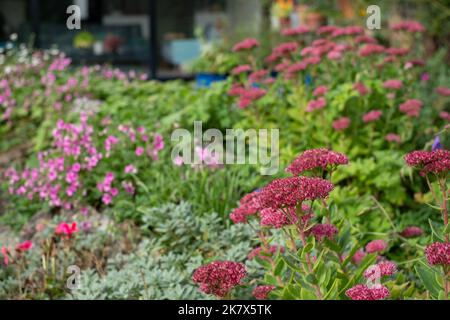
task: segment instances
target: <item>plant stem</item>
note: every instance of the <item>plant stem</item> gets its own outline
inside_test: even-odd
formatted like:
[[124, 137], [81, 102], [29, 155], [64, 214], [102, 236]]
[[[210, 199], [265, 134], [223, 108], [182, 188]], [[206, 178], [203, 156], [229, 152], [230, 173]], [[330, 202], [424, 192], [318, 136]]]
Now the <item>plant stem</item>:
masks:
[[[310, 254], [309, 252], [306, 252], [306, 256], [305, 256], [308, 269], [308, 273], [311, 274], [313, 273], [311, 261]], [[320, 288], [316, 283], [314, 286], [314, 287], [316, 291], [316, 297], [321, 300], [322, 300], [322, 296]], [[306, 238], [303, 230], [301, 228], [300, 236], [303, 243], [303, 246], [306, 246]]]
[[[443, 216], [444, 222], [444, 229], [445, 231], [448, 225], [448, 217], [447, 198], [447, 194], [446, 181], [445, 179], [441, 179], [439, 183], [443, 198], [442, 207]], [[449, 242], [449, 238], [447, 234], [445, 236], [445, 241], [448, 242]]]

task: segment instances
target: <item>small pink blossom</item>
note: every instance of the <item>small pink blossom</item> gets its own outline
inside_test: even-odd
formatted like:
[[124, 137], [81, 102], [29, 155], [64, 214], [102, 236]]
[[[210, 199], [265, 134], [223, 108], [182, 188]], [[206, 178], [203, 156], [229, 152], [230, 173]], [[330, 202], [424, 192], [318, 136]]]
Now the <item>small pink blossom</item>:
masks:
[[387, 249], [387, 243], [383, 240], [377, 239], [379, 240], [374, 240], [368, 243], [365, 248], [366, 252], [370, 253], [381, 252]]
[[308, 104], [306, 110], [308, 112], [313, 112], [313, 111], [322, 109], [326, 106], [326, 102], [325, 98], [321, 97], [316, 100], [311, 100]]
[[346, 291], [346, 295], [353, 300], [381, 300], [389, 296], [390, 294], [389, 290], [385, 286], [381, 285], [376, 285], [370, 289], [367, 285], [359, 284], [351, 288]]
[[365, 250], [359, 249], [361, 250], [356, 251], [352, 258], [353, 263], [357, 265], [359, 265], [362, 261], [366, 255], [367, 254], [363, 251]]
[[137, 172], [137, 170], [135, 166], [131, 164], [129, 165], [127, 165], [124, 170], [125, 173], [130, 174], [128, 173], [136, 174]]
[[401, 143], [401, 137], [398, 135], [394, 133], [391, 133], [387, 134], [385, 138], [386, 140], [386, 141], [390, 142]]
[[316, 97], [325, 95], [328, 91], [328, 88], [325, 86], [323, 85], [316, 87], [313, 93], [314, 96]]
[[237, 75], [251, 71], [251, 66], [247, 64], [248, 65], [240, 65], [234, 68], [231, 72], [233, 75]]
[[275, 289], [275, 286], [269, 285], [262, 285], [254, 288], [254, 289], [252, 292], [253, 296], [258, 300], [266, 300], [270, 292]]
[[393, 89], [398, 90], [402, 88], [403, 84], [404, 83], [400, 80], [392, 79], [390, 80], [388, 80], [383, 83], [383, 87], [389, 89]]
[[238, 51], [249, 50], [260, 46], [259, 42], [255, 39], [253, 38], [249, 38], [235, 44], [233, 48], [233, 51], [238, 52]]
[[71, 224], [66, 223], [68, 222], [63, 222], [58, 225], [55, 230], [55, 233], [59, 235], [65, 235], [69, 237], [70, 238], [74, 233], [78, 232], [77, 224], [78, 223], [74, 222]]
[[346, 129], [350, 126], [351, 122], [350, 118], [346, 117], [342, 117], [342, 118], [335, 120], [332, 125], [335, 130], [338, 131], [342, 131]]
[[367, 113], [363, 116], [363, 121], [366, 123], [373, 122], [379, 120], [379, 119], [382, 115], [382, 111], [380, 110], [373, 110]]
[[419, 227], [415, 226], [409, 226], [407, 227], [399, 234], [405, 238], [412, 238], [417, 237], [423, 234], [423, 230]]
[[145, 150], [144, 149], [143, 147], [137, 147], [135, 151], [136, 156], [141, 156], [143, 155]]

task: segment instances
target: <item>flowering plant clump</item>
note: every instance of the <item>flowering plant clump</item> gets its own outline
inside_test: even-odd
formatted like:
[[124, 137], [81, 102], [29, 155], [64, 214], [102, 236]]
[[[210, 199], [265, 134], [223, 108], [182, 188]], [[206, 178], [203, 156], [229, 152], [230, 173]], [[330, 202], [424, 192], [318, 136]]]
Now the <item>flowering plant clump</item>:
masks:
[[[121, 186], [127, 194], [134, 193], [135, 188], [130, 176], [138, 173], [138, 164], [143, 164], [150, 161], [157, 161], [159, 152], [163, 149], [164, 145], [161, 135], [155, 134], [152, 142], [144, 127], [136, 129], [122, 125], [118, 127], [118, 134], [112, 134], [110, 128], [105, 128], [101, 135], [97, 135], [93, 126], [88, 123], [89, 118], [87, 114], [81, 114], [80, 119], [80, 124], [67, 123], [62, 120], [58, 121], [56, 127], [53, 131], [53, 139], [52, 148], [39, 154], [39, 166], [35, 168], [26, 168], [21, 172], [11, 167], [5, 171], [4, 176], [9, 182], [9, 194], [24, 197], [31, 201], [46, 201], [49, 206], [59, 208], [70, 211], [83, 209], [93, 203], [86, 203], [86, 199], [99, 192], [101, 200], [104, 205], [110, 205], [115, 197], [119, 195]], [[135, 153], [134, 164], [126, 165], [124, 169], [120, 169], [119, 182], [114, 172], [108, 171], [103, 175], [106, 170], [113, 168], [108, 160], [120, 153], [124, 153], [127, 149], [129, 155]], [[140, 159], [145, 151], [147, 160]]]
[[[434, 206], [440, 213], [443, 223], [442, 227], [437, 226], [433, 228], [433, 239], [441, 240], [427, 245], [424, 252], [428, 263], [432, 268], [420, 266], [415, 268], [421, 277], [430, 294], [437, 298], [448, 299], [450, 288], [450, 253], [449, 230], [449, 222], [448, 217], [449, 205], [448, 200], [450, 195], [447, 178], [450, 170], [450, 151], [441, 149], [439, 139], [436, 139], [438, 143], [433, 145], [433, 151], [425, 151], [421, 150], [408, 153], [404, 158], [406, 165], [419, 169], [421, 175], [426, 181], [436, 205]], [[402, 232], [408, 236], [418, 234], [422, 230], [413, 229], [405, 230]], [[439, 280], [432, 284], [426, 277], [432, 277]], [[441, 268], [442, 272], [437, 271]]]
[[[334, 187], [330, 181], [316, 176], [323, 176], [324, 170], [328, 169], [330, 173], [341, 164], [348, 164], [348, 159], [346, 155], [325, 149], [306, 150], [288, 166], [288, 171], [296, 175], [310, 173], [312, 177], [298, 176], [275, 179], [260, 190], [250, 193], [241, 199], [240, 206], [231, 212], [230, 217], [235, 223], [246, 223], [252, 225], [262, 245], [251, 251], [247, 258], [258, 262], [265, 270], [265, 277], [259, 281], [263, 283], [252, 291], [256, 299], [266, 299], [270, 291], [270, 297], [304, 299], [330, 299], [347, 297], [353, 299], [376, 300], [387, 298], [390, 294], [390, 290], [380, 283], [356, 284], [360, 281], [378, 281], [383, 277], [392, 276], [398, 271], [395, 263], [385, 260], [373, 265], [379, 255], [389, 247], [385, 240], [373, 240], [367, 244], [365, 252], [357, 245], [353, 245], [342, 238], [349, 228], [336, 212], [331, 210], [327, 200]], [[273, 234], [281, 229], [284, 243], [272, 243]], [[224, 296], [226, 290], [219, 294], [201, 286], [202, 291]], [[340, 281], [333, 276], [340, 272]], [[253, 219], [260, 222], [256, 225], [252, 224]]]

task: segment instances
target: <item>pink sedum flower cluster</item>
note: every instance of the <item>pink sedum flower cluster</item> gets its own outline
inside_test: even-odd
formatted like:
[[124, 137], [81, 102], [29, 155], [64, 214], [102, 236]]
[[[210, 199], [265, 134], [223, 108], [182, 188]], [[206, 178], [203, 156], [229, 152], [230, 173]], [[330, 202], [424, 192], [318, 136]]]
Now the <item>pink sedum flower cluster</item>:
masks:
[[381, 252], [387, 249], [388, 245], [387, 245], [386, 241], [379, 239], [375, 240], [374, 240], [368, 243], [365, 248], [366, 252], [369, 253]]
[[237, 52], [242, 51], [249, 50], [260, 46], [259, 41], [253, 38], [247, 38], [242, 41], [235, 44], [233, 48], [233, 51]]
[[222, 298], [228, 295], [234, 287], [242, 284], [242, 281], [246, 274], [245, 266], [241, 263], [230, 261], [215, 261], [205, 265], [204, 265], [196, 269], [192, 277], [193, 282], [199, 284], [201, 291], [207, 294], [212, 294], [218, 297]]
[[230, 216], [231, 220], [235, 223], [246, 223], [249, 215], [254, 215], [261, 209], [259, 200], [259, 191], [255, 191], [248, 194], [243, 197], [240, 201], [239, 206], [231, 212]]
[[297, 217], [295, 208], [291, 207], [291, 208], [278, 209], [268, 208], [262, 209], [260, 213], [260, 218], [261, 216], [260, 222], [261, 226], [271, 227], [272, 228], [279, 229], [285, 226], [290, 225], [296, 223], [298, 219]]
[[333, 240], [338, 231], [337, 227], [331, 224], [316, 224], [311, 228], [307, 234], [312, 234], [315, 238], [319, 242], [326, 238], [330, 240]]
[[400, 234], [401, 236], [405, 238], [413, 238], [421, 236], [423, 234], [423, 230], [419, 227], [415, 226], [407, 226]]
[[336, 120], [332, 123], [332, 127], [337, 131], [342, 131], [346, 129], [350, 126], [351, 122], [351, 119], [347, 117], [343, 117]]
[[395, 31], [405, 31], [413, 33], [418, 33], [425, 32], [425, 28], [420, 22], [411, 20], [406, 20], [408, 21], [403, 21], [396, 23], [391, 26], [391, 29]]
[[377, 285], [371, 288], [363, 284], [359, 284], [351, 288], [346, 291], [346, 295], [352, 300], [380, 300], [384, 299], [390, 295], [389, 290], [385, 286], [381, 285]]
[[413, 117], [418, 118], [423, 105], [423, 102], [417, 99], [410, 99], [404, 102], [405, 103], [400, 104], [399, 108], [400, 112], [404, 113], [405, 114], [409, 117]]
[[420, 169], [420, 175], [424, 176], [430, 173], [438, 174], [447, 172], [450, 168], [450, 151], [446, 150], [439, 149], [432, 151], [414, 151], [407, 154], [404, 158], [407, 165], [412, 167], [416, 167]]
[[333, 189], [333, 184], [326, 180], [320, 178], [302, 177], [291, 177], [287, 178], [283, 178], [275, 179], [262, 189], [259, 199], [262, 206], [265, 207], [276, 209], [287, 207], [293, 207], [302, 202], [308, 200], [312, 200], [322, 198], [326, 198]]
[[336, 166], [348, 164], [348, 158], [344, 154], [333, 151], [323, 148], [315, 149], [306, 150], [295, 159], [288, 167], [286, 171], [295, 175], [299, 175], [304, 172], [316, 169], [329, 170], [327, 171], [333, 170]]
[[254, 288], [254, 289], [252, 292], [253, 296], [258, 300], [265, 300], [268, 298], [268, 294], [273, 290], [275, 289], [275, 286], [269, 285], [262, 285]]
[[367, 123], [371, 122], [375, 122], [375, 121], [379, 120], [383, 113], [381, 110], [373, 110], [363, 115], [363, 122]]
[[325, 98], [321, 97], [319, 97], [319, 98], [315, 100], [311, 100], [308, 104], [306, 108], [306, 110], [307, 112], [311, 112], [322, 109], [326, 106], [326, 102]]
[[370, 266], [364, 273], [364, 277], [368, 279], [380, 278], [386, 276], [390, 276], [397, 272], [397, 267], [394, 262], [387, 261], [383, 261], [375, 265]]
[[435, 243], [428, 245], [425, 250], [426, 257], [429, 264], [434, 266], [435, 265], [441, 265], [446, 266], [450, 265], [450, 243], [448, 242], [444, 243], [440, 242], [435, 242]]

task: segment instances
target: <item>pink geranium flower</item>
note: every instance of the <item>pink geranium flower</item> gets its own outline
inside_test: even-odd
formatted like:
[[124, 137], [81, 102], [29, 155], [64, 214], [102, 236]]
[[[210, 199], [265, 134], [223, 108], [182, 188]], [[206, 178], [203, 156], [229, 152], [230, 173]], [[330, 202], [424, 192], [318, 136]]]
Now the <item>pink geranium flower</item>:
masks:
[[144, 148], [142, 147], [137, 147], [135, 151], [136, 156], [142, 156], [144, 152]]
[[17, 251], [24, 252], [30, 250], [33, 246], [33, 245], [32, 241], [28, 240], [17, 245], [16, 248]]
[[59, 235], [65, 235], [69, 237], [69, 238], [75, 233], [79, 231], [77, 227], [77, 222], [72, 222], [72, 224], [68, 224], [67, 222], [62, 222], [64, 223], [60, 223], [55, 230], [55, 233]]
[[136, 174], [137, 172], [137, 170], [135, 166], [131, 164], [129, 165], [127, 165], [124, 170], [125, 173], [130, 174], [128, 173]]

